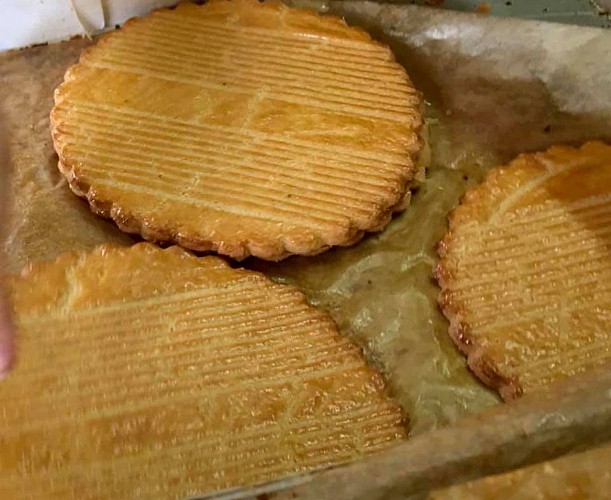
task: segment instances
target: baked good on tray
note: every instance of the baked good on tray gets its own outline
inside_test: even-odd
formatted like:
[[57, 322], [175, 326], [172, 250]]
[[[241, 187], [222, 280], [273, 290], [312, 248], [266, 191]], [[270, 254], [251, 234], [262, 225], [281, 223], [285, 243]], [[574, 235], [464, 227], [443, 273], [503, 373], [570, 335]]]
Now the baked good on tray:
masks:
[[468, 355], [469, 366], [486, 383], [498, 389], [505, 400], [536, 390], [559, 378], [576, 374], [611, 360], [611, 163], [611, 146], [601, 142], [589, 142], [578, 148], [557, 145], [544, 152], [521, 155], [507, 166], [491, 170], [482, 183], [467, 192], [459, 207], [449, 215], [449, 231], [440, 245], [441, 260], [435, 272], [442, 288], [439, 301], [443, 311], [450, 321], [450, 333], [459, 348]]
[[197, 251], [212, 250], [240, 260], [250, 255], [277, 261], [291, 254], [314, 255], [336, 245], [352, 245], [368, 231], [379, 231], [409, 202], [409, 191], [423, 175], [422, 98], [388, 48], [374, 41], [362, 30], [349, 27], [340, 19], [254, 0], [213, 1], [201, 6], [182, 4], [175, 9], [160, 9], [143, 18], [131, 20], [123, 28], [106, 35], [66, 72], [65, 81], [56, 91], [51, 117], [54, 145], [59, 157], [59, 166], [76, 194], [86, 197], [95, 213], [113, 219], [122, 230], [156, 241], [173, 242]]
[[340, 334], [329, 316], [308, 305], [303, 295], [291, 287], [275, 284], [259, 273], [231, 267], [218, 257], [196, 257], [175, 246], [164, 250], [146, 242], [131, 247], [103, 246], [90, 253], [67, 253], [53, 262], [36, 264], [7, 282], [19, 330], [19, 360], [14, 372], [0, 384], [1, 473], [0, 498], [14, 498], [15, 492], [27, 492], [33, 498], [180, 498], [200, 492], [250, 484], [296, 472], [346, 462], [392, 445], [407, 436], [399, 406], [383, 392], [383, 378], [367, 365], [359, 348]]

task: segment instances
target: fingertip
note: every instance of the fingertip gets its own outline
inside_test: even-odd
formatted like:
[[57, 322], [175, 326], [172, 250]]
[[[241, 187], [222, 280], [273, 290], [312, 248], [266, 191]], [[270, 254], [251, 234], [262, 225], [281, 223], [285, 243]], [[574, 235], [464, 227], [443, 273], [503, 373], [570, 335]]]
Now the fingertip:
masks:
[[13, 366], [14, 357], [13, 357], [12, 353], [1, 352], [0, 355], [0, 381], [6, 378], [10, 371]]
[[3, 337], [0, 341], [0, 380], [4, 379], [7, 376], [14, 364], [14, 346], [10, 336], [2, 334]]
[[6, 312], [0, 299], [0, 380], [5, 378], [14, 365], [15, 357], [15, 326]]

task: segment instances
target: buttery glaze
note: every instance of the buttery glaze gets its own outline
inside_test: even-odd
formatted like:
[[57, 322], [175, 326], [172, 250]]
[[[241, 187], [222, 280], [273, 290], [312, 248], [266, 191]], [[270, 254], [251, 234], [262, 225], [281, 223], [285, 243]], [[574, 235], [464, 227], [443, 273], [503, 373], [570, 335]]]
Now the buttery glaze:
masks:
[[96, 499], [101, 498], [182, 498], [191, 494], [263, 481], [295, 472], [346, 462], [385, 448], [407, 437], [400, 407], [383, 393], [383, 378], [367, 365], [359, 348], [340, 334], [330, 317], [307, 304], [304, 296], [291, 287], [274, 284], [259, 273], [231, 268], [218, 257], [197, 258], [174, 246], [164, 251], [148, 243], [127, 248], [103, 246], [90, 253], [65, 254], [52, 263], [36, 264], [8, 284], [20, 332], [19, 362], [13, 374], [0, 384], [0, 498]]
[[590, 142], [579, 148], [560, 146], [551, 148], [547, 152], [521, 155], [508, 166], [494, 169], [488, 173], [484, 182], [466, 193], [462, 203], [450, 216], [450, 229], [441, 246], [441, 261], [436, 273], [443, 290], [439, 302], [451, 323], [450, 332], [461, 349], [468, 354], [470, 367], [487, 383], [498, 389], [503, 397], [508, 399], [537, 390], [560, 378], [577, 374], [611, 361], [611, 290], [611, 146], [601, 142]]
[[75, 193], [88, 199], [94, 212], [113, 219], [123, 231], [141, 234], [145, 239], [174, 242], [194, 250], [212, 250], [241, 260], [249, 255], [277, 261], [291, 254], [316, 255], [332, 246], [354, 244], [368, 231], [379, 231], [387, 225], [393, 212], [404, 209], [409, 200], [409, 188], [422, 179], [423, 167], [418, 161], [422, 147], [422, 99], [388, 48], [374, 41], [362, 30], [351, 28], [339, 19], [254, 0], [220, 1], [198, 6], [184, 3], [173, 10], [163, 9], [127, 23], [124, 28], [106, 36], [83, 53], [78, 64], [70, 68], [56, 94], [51, 119], [59, 166]]

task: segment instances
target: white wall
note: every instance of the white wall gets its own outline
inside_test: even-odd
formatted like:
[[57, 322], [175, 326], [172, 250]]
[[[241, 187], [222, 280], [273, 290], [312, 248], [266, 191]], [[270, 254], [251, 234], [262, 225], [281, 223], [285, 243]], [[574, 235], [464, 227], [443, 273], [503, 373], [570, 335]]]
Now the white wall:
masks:
[[142, 15], [155, 8], [175, 4], [178, 0], [0, 0], [0, 51], [28, 46], [33, 44], [63, 40], [75, 35], [92, 34], [121, 23], [132, 17]]

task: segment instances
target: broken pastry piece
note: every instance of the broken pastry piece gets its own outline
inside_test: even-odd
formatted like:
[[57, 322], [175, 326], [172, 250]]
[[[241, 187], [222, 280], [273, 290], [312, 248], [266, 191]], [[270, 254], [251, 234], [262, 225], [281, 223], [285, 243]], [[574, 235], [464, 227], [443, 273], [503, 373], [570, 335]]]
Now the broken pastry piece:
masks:
[[577, 374], [611, 360], [611, 196], [611, 146], [601, 142], [590, 142], [579, 148], [558, 146], [541, 153], [523, 154], [507, 166], [493, 169], [481, 184], [467, 192], [461, 204], [449, 216], [449, 231], [440, 245], [441, 260], [435, 273], [442, 289], [439, 301], [444, 313], [450, 321], [450, 333], [458, 346], [468, 357], [469, 366], [486, 383], [498, 389], [505, 400], [539, 389], [560, 378]]
[[384, 394], [382, 376], [367, 365], [360, 349], [340, 334], [329, 316], [307, 304], [305, 297], [292, 287], [275, 284], [259, 273], [231, 268], [219, 257], [198, 258], [175, 246], [165, 250], [144, 242], [130, 248], [103, 246], [90, 253], [65, 255], [50, 263], [34, 264], [20, 276], [9, 279], [8, 287], [19, 329], [19, 361], [14, 372], [0, 384], [0, 421], [1, 437], [0, 498], [14, 498], [14, 492], [23, 491], [36, 498], [86, 499], [93, 498], [180, 498], [202, 492], [256, 483], [294, 473], [350, 461], [395, 444], [406, 437], [406, 427], [399, 406]]
[[54, 145], [59, 157], [59, 166], [77, 195], [87, 198], [94, 213], [113, 219], [122, 230], [159, 242], [173, 242], [195, 251], [215, 251], [239, 260], [251, 255], [275, 261], [293, 254], [314, 255], [336, 245], [354, 245], [366, 232], [383, 230], [394, 212], [404, 209], [409, 201], [409, 190], [422, 178], [424, 157], [422, 98], [388, 48], [376, 42], [360, 29], [348, 27], [342, 20], [274, 3], [263, 3], [253, 0], [211, 1], [203, 6], [183, 4], [174, 9], [160, 9], [144, 18], [131, 20], [121, 29], [107, 35], [81, 55], [80, 61], [66, 72], [64, 83], [56, 90], [51, 120]]

